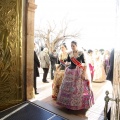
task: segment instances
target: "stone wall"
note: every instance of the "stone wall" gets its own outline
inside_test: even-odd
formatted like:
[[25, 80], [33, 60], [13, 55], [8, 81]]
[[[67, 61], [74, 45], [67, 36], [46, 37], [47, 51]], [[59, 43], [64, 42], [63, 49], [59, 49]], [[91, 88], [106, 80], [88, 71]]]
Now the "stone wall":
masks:
[[26, 81], [27, 85], [26, 83], [27, 87], [26, 85], [27, 88], [26, 91], [27, 89], [27, 99], [30, 99], [34, 97], [33, 82], [33, 75], [34, 69], [33, 71], [34, 59], [34, 20], [35, 10], [37, 7], [35, 4], [35, 0], [28, 0], [27, 7], [27, 31], [26, 35], [27, 33], [27, 37], [26, 46], [27, 44], [26, 49], [26, 72], [27, 70], [26, 77]]

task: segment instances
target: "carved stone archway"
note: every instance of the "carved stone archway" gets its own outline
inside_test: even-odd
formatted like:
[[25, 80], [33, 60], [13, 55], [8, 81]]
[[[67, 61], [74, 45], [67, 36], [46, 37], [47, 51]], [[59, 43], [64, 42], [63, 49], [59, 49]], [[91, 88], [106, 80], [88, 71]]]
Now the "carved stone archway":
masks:
[[33, 71], [34, 59], [33, 60], [34, 56], [34, 53], [33, 55], [34, 51], [34, 20], [35, 10], [37, 7], [35, 4], [35, 0], [28, 0], [27, 7], [27, 16], [26, 18], [28, 19], [26, 20], [27, 22], [26, 38], [26, 84], [27, 90], [26, 88], [27, 92], [26, 90], [27, 95], [27, 99], [30, 99], [34, 97], [33, 82], [33, 73], [34, 69]]

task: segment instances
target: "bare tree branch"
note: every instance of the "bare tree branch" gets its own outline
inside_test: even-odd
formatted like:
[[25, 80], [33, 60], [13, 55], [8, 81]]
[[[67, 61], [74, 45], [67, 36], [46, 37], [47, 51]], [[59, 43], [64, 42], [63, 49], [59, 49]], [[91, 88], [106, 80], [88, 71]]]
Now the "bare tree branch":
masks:
[[[62, 21], [61, 26], [61, 27], [57, 33], [57, 31], [55, 21], [54, 23], [53, 21], [54, 25], [50, 24], [50, 22], [48, 22], [48, 28], [47, 28], [45, 32], [45, 30], [41, 30], [41, 28], [37, 29], [35, 33], [38, 35], [34, 35], [44, 40], [46, 47], [48, 47], [48, 48], [50, 52], [56, 47], [54, 46], [58, 46], [59, 42], [63, 42], [67, 39], [75, 38], [79, 38], [79, 33], [71, 33], [71, 35], [68, 31], [69, 27], [69, 22], [65, 21]], [[52, 39], [51, 37], [52, 35]]]

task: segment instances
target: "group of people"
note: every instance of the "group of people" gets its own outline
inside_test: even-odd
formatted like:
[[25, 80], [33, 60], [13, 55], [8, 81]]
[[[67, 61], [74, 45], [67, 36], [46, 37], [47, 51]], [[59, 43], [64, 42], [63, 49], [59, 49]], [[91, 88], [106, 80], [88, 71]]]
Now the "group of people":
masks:
[[54, 77], [52, 89], [52, 98], [56, 99], [58, 104], [67, 108], [68, 109], [74, 110], [87, 109], [91, 107], [94, 103], [94, 98], [93, 93], [91, 88], [89, 79], [87, 75], [87, 68], [85, 60], [85, 56], [83, 52], [78, 50], [77, 46], [77, 42], [73, 41], [72, 40], [71, 45], [72, 51], [68, 53], [67, 50], [67, 48], [65, 44], [61, 45], [61, 53], [59, 56], [59, 65], [56, 66], [56, 73], [55, 71]]
[[78, 50], [77, 43], [76, 41], [72, 41], [71, 44], [71, 52], [67, 52], [67, 48], [66, 44], [62, 44], [60, 47], [61, 51], [58, 55], [55, 49], [50, 55], [48, 49], [46, 48], [41, 52], [39, 56], [39, 60], [41, 61], [41, 69], [42, 67], [44, 72], [43, 75], [43, 81], [44, 83], [48, 83], [47, 78], [46, 80], [50, 65], [51, 67], [51, 80], [53, 80], [52, 89], [52, 98], [57, 100], [57, 104], [58, 104], [72, 110], [88, 109], [89, 108], [94, 104], [94, 94], [93, 96], [91, 81], [96, 82], [104, 82], [106, 79], [106, 75], [108, 74], [109, 68], [109, 63], [110, 55], [109, 51], [105, 51], [103, 55], [100, 51], [96, 49], [95, 51], [90, 50], [86, 51], [82, 51]]
[[103, 52], [105, 53], [100, 52], [99, 50], [95, 49], [94, 52], [92, 50], [88, 50], [88, 61], [89, 67], [91, 74], [91, 78], [93, 82], [104, 82], [106, 79], [106, 77], [108, 73], [110, 66], [110, 52], [107, 50]]

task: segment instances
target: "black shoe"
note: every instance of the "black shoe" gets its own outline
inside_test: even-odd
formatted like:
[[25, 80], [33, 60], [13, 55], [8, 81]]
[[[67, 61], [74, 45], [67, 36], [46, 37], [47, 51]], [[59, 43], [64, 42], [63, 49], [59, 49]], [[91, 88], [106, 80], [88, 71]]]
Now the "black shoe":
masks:
[[35, 92], [35, 94], [40, 94], [36, 92]]
[[50, 83], [47, 81], [43, 81], [43, 83]]
[[51, 79], [52, 81], [54, 78], [54, 76], [52, 76]]
[[50, 79], [53, 80], [54, 80], [54, 76], [53, 78]]

